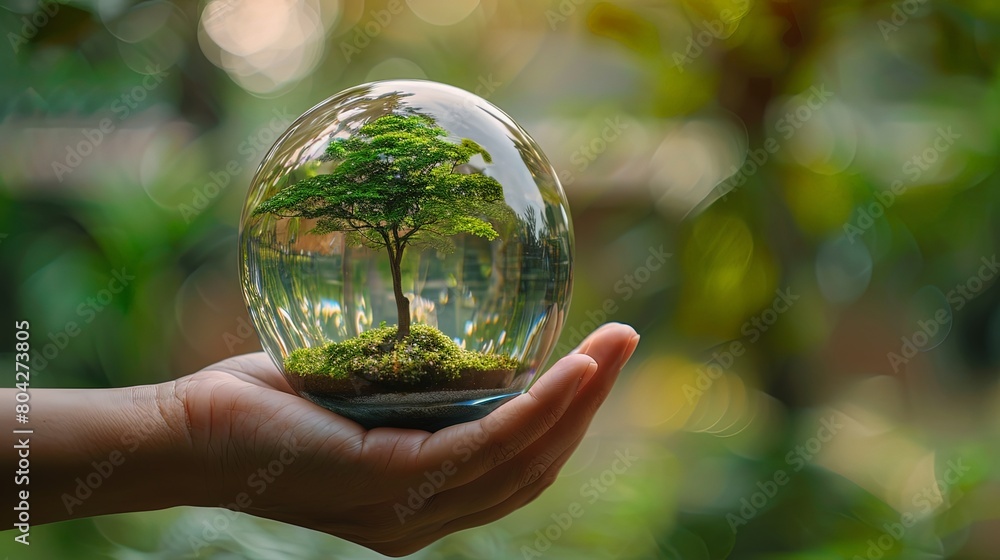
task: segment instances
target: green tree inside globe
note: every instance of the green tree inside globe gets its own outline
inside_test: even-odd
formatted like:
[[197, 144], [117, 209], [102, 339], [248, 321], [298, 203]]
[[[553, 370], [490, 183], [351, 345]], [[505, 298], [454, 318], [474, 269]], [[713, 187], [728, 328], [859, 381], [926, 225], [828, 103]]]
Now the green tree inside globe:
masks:
[[489, 219], [505, 221], [514, 215], [505, 202], [501, 183], [467, 164], [478, 154], [487, 165], [492, 159], [488, 151], [467, 137], [456, 143], [447, 140], [447, 132], [430, 116], [411, 111], [401, 114], [389, 113], [364, 124], [350, 138], [333, 140], [325, 150], [324, 160], [338, 162], [334, 170], [298, 181], [265, 200], [253, 211], [254, 215], [271, 214], [281, 218], [315, 219], [311, 234], [344, 233], [348, 243], [387, 252], [399, 324], [394, 327], [381, 326], [339, 343], [332, 342], [318, 348], [299, 348], [290, 353], [285, 362], [286, 372], [300, 376], [322, 393], [344, 393], [349, 379], [355, 392], [358, 378], [382, 388], [476, 384], [476, 374], [510, 377], [518, 365], [511, 358], [464, 349], [429, 324], [411, 327], [410, 303], [402, 288], [402, 264], [405, 248], [433, 248], [442, 252], [454, 251], [454, 235], [467, 234], [491, 240], [499, 236]]
[[398, 316], [397, 341], [410, 335], [409, 301], [402, 292], [401, 266], [404, 249], [408, 247], [432, 247], [445, 252], [455, 249], [451, 236], [466, 233], [493, 240], [498, 234], [486, 217], [501, 218], [509, 209], [504, 203], [502, 186], [497, 180], [481, 173], [457, 173], [456, 168], [479, 154], [487, 164], [492, 161], [490, 154], [473, 140], [464, 139], [456, 145], [443, 138], [448, 134], [431, 117], [417, 113], [407, 115], [387, 114], [363, 125], [353, 137], [333, 141], [326, 150], [325, 158], [341, 162], [332, 172], [308, 178], [278, 192], [255, 209], [254, 215], [270, 213], [282, 217], [298, 217], [318, 219], [312, 233], [344, 232], [349, 242], [370, 248], [387, 250]]

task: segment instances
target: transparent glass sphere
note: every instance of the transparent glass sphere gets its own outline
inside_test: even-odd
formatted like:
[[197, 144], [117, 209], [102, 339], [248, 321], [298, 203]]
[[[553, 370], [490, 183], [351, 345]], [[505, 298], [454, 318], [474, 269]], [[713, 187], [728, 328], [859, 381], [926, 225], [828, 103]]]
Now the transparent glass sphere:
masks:
[[242, 214], [240, 233], [241, 284], [252, 320], [263, 346], [300, 396], [369, 427], [394, 426], [432, 430], [481, 417], [526, 389], [548, 358], [561, 331], [572, 288], [573, 235], [566, 198], [553, 168], [536, 143], [510, 117], [484, 99], [454, 87], [427, 81], [403, 80], [371, 83], [348, 89], [320, 103], [296, 120], [267, 153], [251, 184]]

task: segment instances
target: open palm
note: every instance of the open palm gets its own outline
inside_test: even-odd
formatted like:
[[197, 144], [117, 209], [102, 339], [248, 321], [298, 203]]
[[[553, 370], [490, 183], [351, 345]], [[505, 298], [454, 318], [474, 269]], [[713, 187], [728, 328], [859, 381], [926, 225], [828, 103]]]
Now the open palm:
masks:
[[205, 474], [203, 493], [215, 503], [256, 515], [326, 532], [392, 556], [411, 553], [450, 533], [492, 522], [529, 503], [551, 484], [585, 434], [589, 424], [639, 340], [634, 330], [626, 325], [610, 324], [595, 331], [577, 350], [560, 360], [526, 393], [506, 403], [482, 420], [453, 426], [434, 433], [393, 428], [367, 429], [295, 395], [288, 383], [263, 352], [231, 358], [177, 381], [178, 393], [183, 394], [193, 447]]

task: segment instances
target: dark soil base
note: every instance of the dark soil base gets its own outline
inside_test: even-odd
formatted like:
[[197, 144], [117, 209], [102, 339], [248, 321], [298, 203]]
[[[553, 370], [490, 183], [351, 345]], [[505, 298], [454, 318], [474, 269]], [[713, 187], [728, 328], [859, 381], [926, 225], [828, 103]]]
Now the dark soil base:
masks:
[[[369, 380], [356, 375], [346, 379], [339, 379], [331, 376], [318, 374], [298, 374], [294, 372], [286, 372], [286, 377], [293, 388], [300, 393], [315, 394], [333, 398], [346, 398], [393, 393], [455, 392], [456, 391], [505, 389], [510, 387], [515, 374], [514, 370], [490, 370], [488, 371], [465, 371], [457, 378], [444, 383], [431, 386], [423, 386], [411, 383], [406, 384], [383, 380]], [[441, 399], [451, 401], [455, 399]]]
[[302, 396], [327, 409], [357, 422], [367, 429], [379, 427], [391, 427], [423, 430], [433, 432], [452, 425], [477, 420], [487, 415], [505, 402], [518, 395], [521, 391], [512, 392], [510, 388], [497, 389], [478, 389], [448, 390], [396, 393], [382, 393], [357, 396], [351, 394], [334, 396], [302, 391]]

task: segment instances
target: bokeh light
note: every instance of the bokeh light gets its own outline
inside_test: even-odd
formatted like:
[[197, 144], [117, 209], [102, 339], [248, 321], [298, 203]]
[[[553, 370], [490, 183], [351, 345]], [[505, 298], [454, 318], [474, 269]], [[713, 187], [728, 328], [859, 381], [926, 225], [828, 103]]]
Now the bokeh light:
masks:
[[250, 92], [268, 94], [289, 87], [305, 77], [316, 68], [323, 54], [325, 32], [335, 23], [340, 7], [338, 2], [325, 2], [321, 4], [316, 0], [210, 0], [203, 10], [200, 21], [199, 38], [203, 52], [215, 64], [224, 70], [238, 83]]

